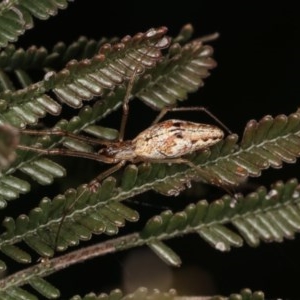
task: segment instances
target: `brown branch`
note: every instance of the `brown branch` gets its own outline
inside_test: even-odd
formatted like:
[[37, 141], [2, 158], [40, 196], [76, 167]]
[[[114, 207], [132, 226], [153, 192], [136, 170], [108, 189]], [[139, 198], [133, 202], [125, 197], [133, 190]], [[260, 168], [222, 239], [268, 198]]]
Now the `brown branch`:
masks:
[[129, 248], [133, 246], [138, 246], [144, 244], [145, 242], [141, 240], [138, 233], [134, 233], [129, 235], [118, 238], [104, 242], [99, 243], [95, 245], [76, 250], [69, 253], [52, 259], [46, 258], [42, 258], [39, 263], [21, 271], [15, 273], [1, 280], [0, 281], [0, 290], [4, 291], [4, 290], [9, 288], [13, 286], [20, 286], [26, 284], [31, 278], [36, 277], [44, 277], [63, 269], [71, 265], [83, 262], [92, 258], [119, 251]]

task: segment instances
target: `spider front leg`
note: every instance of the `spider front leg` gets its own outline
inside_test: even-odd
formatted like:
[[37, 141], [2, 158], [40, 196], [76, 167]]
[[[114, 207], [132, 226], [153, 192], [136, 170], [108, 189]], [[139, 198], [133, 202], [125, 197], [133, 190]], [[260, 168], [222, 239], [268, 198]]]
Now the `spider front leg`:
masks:
[[206, 108], [201, 106], [197, 106], [193, 107], [164, 107], [152, 123], [152, 125], [156, 124], [169, 112], [189, 111], [201, 111], [205, 113], [209, 116], [224, 129], [229, 133], [227, 134], [232, 134], [231, 130], [217, 117]]
[[90, 144], [95, 145], [108, 145], [112, 142], [103, 140], [86, 136], [79, 135], [71, 132], [59, 129], [49, 129], [43, 130], [23, 129], [19, 129], [19, 132], [23, 134], [38, 136], [47, 136], [45, 135], [59, 136], [63, 138], [69, 138], [80, 141]]

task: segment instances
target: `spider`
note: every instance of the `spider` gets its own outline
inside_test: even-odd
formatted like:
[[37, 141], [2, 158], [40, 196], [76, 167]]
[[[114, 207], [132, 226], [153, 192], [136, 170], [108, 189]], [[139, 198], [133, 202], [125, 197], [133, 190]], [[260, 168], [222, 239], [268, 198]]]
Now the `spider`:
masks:
[[[120, 132], [118, 141], [101, 141], [87, 137], [81, 136], [60, 130], [43, 130], [39, 131], [26, 129], [21, 131], [24, 133], [38, 135], [52, 134], [72, 138], [90, 143], [97, 143], [105, 146], [97, 153], [93, 153], [69, 150], [64, 148], [48, 149], [35, 148], [30, 146], [18, 145], [17, 148], [24, 150], [34, 151], [42, 154], [51, 155], [63, 155], [81, 157], [100, 161], [109, 164], [113, 164], [113, 166], [101, 173], [89, 183], [88, 187], [92, 192], [96, 192], [101, 181], [121, 168], [128, 162], [136, 163], [141, 162], [168, 163], [185, 164], [195, 169], [198, 174], [204, 178], [210, 178], [210, 184], [218, 186], [228, 192], [228, 189], [222, 183], [220, 179], [207, 175], [206, 171], [195, 165], [190, 161], [182, 157], [187, 154], [210, 147], [224, 138], [224, 132], [217, 126], [173, 119], [159, 122], [168, 111], [203, 111], [208, 114], [220, 124], [230, 133], [230, 131], [213, 115], [206, 109], [202, 107], [180, 107], [178, 108], [166, 108], [162, 110], [151, 126], [140, 133], [132, 140], [123, 140], [123, 136], [127, 117], [127, 113], [123, 113]], [[55, 249], [57, 249], [59, 234], [65, 218], [76, 202], [76, 198], [73, 203], [67, 208], [60, 222], [57, 232], [54, 244]], [[128, 100], [124, 100], [123, 109], [128, 111]], [[80, 194], [77, 199], [81, 198]]]
[[[92, 144], [99, 144], [103, 146], [97, 153], [84, 152], [71, 150], [63, 148], [44, 149], [32, 146], [18, 144], [17, 148], [21, 150], [32, 151], [42, 154], [49, 155], [59, 155], [80, 157], [94, 160], [113, 165], [99, 175], [88, 184], [91, 191], [96, 191], [100, 183], [106, 178], [120, 169], [128, 162], [135, 164], [140, 162], [176, 164], [185, 164], [193, 168], [201, 175], [205, 178], [210, 178], [210, 183], [222, 187], [222, 183], [220, 179], [207, 176], [206, 171], [195, 165], [183, 156], [201, 150], [205, 149], [221, 141], [224, 137], [224, 131], [217, 126], [186, 121], [175, 119], [161, 121], [168, 111], [202, 111], [209, 115], [213, 120], [230, 134], [231, 132], [217, 117], [204, 107], [167, 107], [162, 110], [150, 126], [139, 134], [132, 140], [124, 140], [124, 136], [129, 110], [129, 102], [132, 90], [137, 73], [137, 67], [130, 79], [123, 102], [123, 111], [119, 133], [117, 141], [106, 141], [75, 134], [61, 130], [33, 130], [29, 129], [19, 130], [24, 134], [45, 136], [43, 135], [56, 135], [75, 139]], [[58, 236], [64, 219], [63, 216], [58, 230], [55, 245], [57, 245]]]
[[[115, 165], [101, 173], [94, 179], [89, 184], [91, 190], [96, 190], [101, 181], [121, 168], [128, 162], [135, 164], [140, 162], [178, 164], [186, 164], [196, 169], [199, 174], [205, 175], [205, 172], [191, 162], [183, 157], [188, 154], [205, 149], [217, 143], [223, 139], [224, 135], [224, 131], [217, 126], [174, 119], [159, 122], [168, 111], [203, 111], [213, 118], [218, 123], [230, 133], [232, 132], [209, 111], [203, 107], [169, 107], [164, 108], [152, 124], [152, 125], [140, 133], [133, 140], [123, 140], [128, 111], [128, 100], [125, 100], [123, 107], [123, 114], [119, 136], [117, 141], [101, 141], [89, 137], [81, 136], [62, 130], [35, 130], [25, 129], [20, 132], [32, 135], [57, 135], [67, 137], [94, 144], [100, 144], [104, 146], [96, 153], [85, 152], [70, 150], [62, 148], [45, 149], [18, 144], [17, 148], [23, 150], [36, 152], [48, 155], [57, 155], [81, 157]], [[210, 184], [219, 185], [221, 184], [213, 180]]]

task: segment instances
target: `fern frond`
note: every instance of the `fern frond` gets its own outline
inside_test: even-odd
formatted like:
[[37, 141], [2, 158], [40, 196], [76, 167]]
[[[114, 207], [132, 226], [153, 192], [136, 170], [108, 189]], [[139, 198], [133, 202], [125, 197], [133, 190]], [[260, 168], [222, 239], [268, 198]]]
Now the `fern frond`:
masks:
[[21, 35], [28, 29], [33, 28], [33, 17], [43, 20], [45, 20], [52, 16], [56, 15], [59, 9], [65, 9], [68, 5], [69, 0], [39, 0], [41, 1], [25, 0], [20, 1], [12, 0], [2, 1], [0, 5], [0, 47], [5, 47], [8, 42], [15, 42], [18, 38]]
[[[28, 292], [26, 289], [18, 287], [19, 285], [23, 285], [24, 283], [20, 284], [22, 280], [22, 278], [16, 278], [16, 281], [14, 285], [9, 285], [4, 288], [0, 290], [0, 295], [1, 299], [23, 299], [38, 300], [38, 298], [31, 292], [33, 291]], [[47, 299], [57, 299], [60, 295], [60, 291], [47, 281], [39, 277], [33, 276], [31, 276], [29, 280], [25, 283], [28, 284], [29, 285], [36, 291]]]
[[[250, 246], [255, 247], [259, 245], [260, 241], [271, 242], [282, 242], [284, 238], [290, 239], [294, 237], [295, 233], [300, 231], [300, 210], [299, 206], [300, 196], [300, 186], [295, 178], [286, 183], [280, 182], [274, 183], [269, 191], [264, 187], [258, 188], [256, 192], [251, 193], [244, 197], [240, 195], [235, 198], [226, 196], [209, 204], [206, 200], [202, 200], [195, 204], [190, 204], [182, 211], [173, 214], [171, 211], [166, 211], [150, 219], [141, 233], [141, 237], [146, 240], [152, 250], [157, 254], [165, 261], [171, 262], [168, 255], [173, 255], [171, 249], [161, 242], [161, 240], [190, 233], [197, 233], [202, 238], [216, 249], [222, 251], [229, 251], [231, 247], [241, 247], [244, 239]], [[237, 229], [237, 232], [232, 229], [227, 227], [228, 223], [232, 225]]]
[[39, 184], [44, 185], [48, 185], [52, 183], [55, 177], [56, 178], [63, 177], [67, 174], [66, 173], [65, 169], [60, 165], [51, 160], [43, 158], [39, 158], [32, 161], [31, 162], [20, 167], [20, 170], [24, 173], [28, 175], [34, 180], [38, 182]]
[[[64, 69], [57, 73], [52, 71], [45, 74], [44, 80], [17, 91], [18, 92], [6, 91], [1, 94], [1, 99], [5, 100], [9, 104], [6, 111], [2, 114], [2, 123], [9, 123], [17, 127], [24, 127], [27, 123], [34, 124], [34, 119], [28, 115], [29, 103], [40, 106], [47, 100], [56, 101], [46, 94], [51, 91], [55, 93], [59, 100], [67, 104], [72, 107], [81, 107], [83, 100], [89, 100], [95, 96], [98, 96], [124, 83], [124, 80], [131, 77], [137, 69], [138, 73], [143, 72], [144, 67], [153, 67], [157, 61], [161, 56], [160, 49], [168, 46], [169, 42], [169, 38], [164, 36], [166, 29], [162, 28], [156, 29], [158, 30], [153, 29], [143, 34], [138, 34], [133, 37], [126, 37], [119, 43], [112, 46], [108, 44], [102, 46], [99, 53], [89, 60], [86, 59], [79, 62], [74, 60], [68, 63]], [[17, 105], [18, 111], [14, 109]]]
[[[234, 198], [226, 196], [209, 204], [204, 200], [200, 201], [196, 204], [190, 204], [184, 211], [175, 213], [168, 211], [150, 219], [140, 235], [140, 241], [135, 238], [131, 242], [128, 238], [127, 244], [120, 241], [119, 250], [126, 249], [131, 246], [144, 244], [148, 244], [153, 250], [155, 246], [158, 254], [170, 263], [170, 250], [166, 245], [158, 241], [196, 232], [217, 249], [223, 251], [228, 250], [233, 246], [242, 246], [242, 237], [252, 246], [258, 246], [259, 240], [268, 241], [280, 241], [284, 238], [292, 238], [295, 232], [300, 230], [299, 206], [300, 196], [300, 186], [296, 180], [291, 180], [285, 184], [281, 182], [275, 183], [268, 192], [263, 186], [255, 192], [244, 197]], [[15, 241], [23, 234], [26, 243], [44, 256], [52, 254], [43, 250], [52, 233], [47, 230], [43, 233], [40, 226], [38, 233], [38, 237], [33, 235], [33, 227], [46, 217], [56, 213], [65, 203], [70, 204], [74, 199], [74, 191], [70, 190], [64, 197], [57, 197], [52, 203], [45, 198], [38, 209], [33, 210], [29, 217], [20, 216], [15, 223], [11, 218], [5, 220], [7, 231], [3, 236], [17, 235]], [[96, 213], [89, 215], [87, 219], [77, 220], [78, 224], [67, 230], [68, 224], [62, 231], [63, 241], [76, 243], [80, 239], [86, 239], [95, 228], [95, 223], [98, 218], [93, 219]], [[115, 182], [108, 178], [103, 185], [88, 202], [93, 203], [104, 202], [110, 198]], [[4, 243], [1, 246], [5, 254], [21, 262], [27, 262], [31, 259], [15, 246]], [[21, 281], [15, 283], [26, 284], [30, 278], [31, 282], [35, 276], [45, 276], [48, 271], [46, 266], [41, 265], [41, 269], [35, 267], [36, 273], [28, 272], [28, 276], [20, 275]], [[112, 214], [108, 215], [105, 209], [113, 207], [119, 216], [128, 214], [127, 207], [124, 211], [117, 203], [110, 202], [111, 206], [103, 206], [102, 216], [110, 216], [117, 220]], [[83, 202], [87, 200], [87, 189], [80, 194], [81, 199], [77, 199], [76, 205], [81, 206]], [[238, 233], [224, 226], [231, 223], [240, 232]], [[104, 229], [102, 221], [100, 227], [100, 231]], [[78, 235], [76, 241], [74, 231]], [[24, 233], [31, 228], [31, 232]], [[25, 239], [25, 235], [30, 236]]]
[[[37, 70], [42, 71], [42, 69], [53, 70], [61, 70], [70, 60], [80, 60], [89, 59], [98, 54], [102, 46], [106, 44], [115, 44], [121, 40], [116, 37], [108, 39], [109, 38], [102, 38], [99, 40], [89, 39], [83, 36], [81, 36], [74, 42], [68, 45], [62, 42], [59, 42], [53, 46], [51, 51], [43, 47], [31, 46], [27, 49], [21, 48], [17, 48], [12, 44], [9, 45], [0, 52], [0, 68], [6, 72], [10, 72], [18, 70], [26, 71], [33, 70]], [[187, 23], [181, 30], [177, 37], [172, 40], [173, 45], [175, 43], [186, 44], [191, 37], [193, 32], [193, 26]], [[175, 47], [175, 51], [177, 49], [179, 47]]]
[[[29, 102], [24, 105], [18, 105], [12, 106], [10, 111], [6, 110], [9, 108], [7, 101], [3, 100], [1, 104], [2, 106], [0, 109], [4, 112], [7, 111], [6, 119], [15, 119], [15, 121], [22, 122], [22, 120], [30, 124], [37, 124], [39, 119], [45, 117], [47, 113], [55, 116], [61, 114], [61, 105], [50, 97], [46, 95], [44, 95], [35, 100], [37, 102]], [[30, 75], [25, 71], [21, 69], [17, 69], [11, 74], [7, 72], [0, 71], [0, 92], [4, 94], [8, 92], [17, 90], [17, 84], [25, 89], [30, 89], [29, 86], [32, 86], [33, 81]], [[13, 81], [9, 78], [14, 77]], [[19, 60], [18, 56], [15, 60]], [[21, 118], [17, 116], [22, 116]]]
[[[131, 77], [134, 70], [138, 70], [138, 73], [142, 73], [144, 67], [154, 69], [145, 74], [134, 86], [133, 93], [148, 104], [157, 109], [167, 105], [174, 105], [177, 99], [182, 100], [186, 98], [187, 93], [194, 91], [203, 84], [203, 79], [209, 75], [208, 70], [215, 66], [215, 61], [211, 58], [212, 48], [208, 46], [204, 46], [201, 40], [195, 40], [182, 47], [177, 44], [173, 44], [167, 56], [162, 60], [159, 49], [168, 46], [169, 40], [163, 37], [164, 29], [157, 30], [155, 35], [151, 29], [148, 33], [137, 35], [131, 39], [125, 38], [113, 46], [103, 45], [99, 53], [89, 60], [85, 59], [79, 62], [73, 60], [59, 73], [49, 72], [45, 75], [45, 80], [29, 86], [22, 90], [15, 92], [7, 90], [1, 94], [1, 98], [6, 104], [6, 109], [3, 113], [2, 122], [7, 122], [17, 127], [23, 127], [26, 123], [35, 124], [41, 115], [32, 110], [32, 106], [41, 111], [57, 114], [61, 111], [56, 100], [48, 95], [48, 91], [53, 91], [57, 96], [59, 100], [73, 107], [80, 107], [83, 100], [88, 100], [104, 93], [124, 83], [126, 79]], [[156, 62], [160, 59], [161, 63], [155, 67]], [[120, 102], [124, 99], [119, 98]]]
[[144, 34], [139, 34], [132, 38], [127, 37], [123, 39], [121, 43], [116, 44], [112, 47], [109, 45], [105, 45], [100, 49], [100, 53], [90, 61], [85, 60], [80, 62], [72, 61], [67, 65], [65, 69], [60, 72], [56, 75], [47, 76], [46, 84], [47, 88], [52, 88], [54, 92], [61, 101], [73, 107], [81, 107], [81, 100], [86, 100], [103, 93], [103, 89], [111, 89], [124, 82], [124, 78], [130, 78], [138, 67], [138, 73], [143, 71], [142, 67], [153, 67], [160, 58], [160, 49], [167, 47], [169, 44], [169, 38], [163, 37], [166, 32], [166, 28], [161, 28], [156, 30], [152, 29]]
[[15, 5], [13, 5], [15, 1], [10, 1], [10, 3], [2, 2], [0, 6], [0, 47], [5, 47], [8, 42], [13, 42], [17, 40], [18, 36], [24, 33], [27, 28], [31, 28], [33, 24], [32, 25], [32, 20], [26, 11], [25, 12], [21, 9], [20, 9]]
[[9, 175], [2, 175], [0, 179], [0, 209], [2, 209], [6, 207], [7, 203], [7, 201], [14, 200], [18, 198], [20, 194], [24, 194], [29, 192], [30, 190], [30, 184], [26, 181], [16, 177]]
[[[22, 156], [15, 159], [15, 151], [19, 141], [19, 135], [14, 128], [7, 125], [0, 127], [0, 194], [0, 209], [6, 207], [6, 201], [17, 199], [19, 195], [30, 191], [30, 183], [24, 180], [11, 175], [11, 173], [17, 169], [28, 175], [42, 185], [51, 184], [56, 177], [62, 177], [66, 175], [66, 171], [63, 167], [51, 160], [41, 157], [32, 157], [31, 153], [23, 153], [23, 155], [28, 157], [22, 161]], [[16, 165], [15, 169], [9, 168], [8, 170], [8, 166], [13, 158]]]
[[[156, 240], [196, 231], [219, 250], [229, 250], [231, 246], [241, 246], [242, 242], [240, 236], [221, 225], [230, 222], [238, 228], [246, 241], [253, 246], [257, 246], [260, 239], [267, 241], [281, 241], [284, 237], [291, 238], [300, 227], [300, 222], [297, 218], [297, 204], [299, 200], [299, 185], [293, 180], [284, 185], [278, 182], [268, 194], [263, 188], [244, 198], [239, 198], [237, 204], [235, 199], [228, 197], [216, 201], [209, 205], [206, 201], [201, 201], [197, 205], [189, 207], [182, 213], [178, 213], [173, 216], [168, 212], [151, 220], [140, 235], [148, 244], [152, 243], [152, 247], [165, 260], [171, 257], [170, 261], [177, 265], [181, 262], [163, 245], [158, 245]], [[120, 188], [116, 189], [116, 181], [112, 178], [107, 178], [95, 194], [84, 185], [76, 191], [72, 189], [68, 190], [65, 194], [55, 197], [53, 201], [46, 198], [42, 200], [39, 207], [32, 210], [29, 216], [22, 215], [15, 221], [10, 218], [6, 218], [3, 225], [8, 229], [1, 236], [0, 247], [6, 255], [20, 262], [29, 262], [30, 258], [13, 244], [23, 240], [41, 256], [48, 257], [53, 255], [53, 246], [57, 241], [57, 246], [60, 250], [64, 250], [69, 246], [78, 244], [79, 240], [87, 240], [91, 238], [92, 233], [105, 233], [110, 235], [118, 233], [118, 227], [124, 226], [124, 220], [133, 221], [138, 220], [138, 214], [119, 202], [131, 195], [130, 190], [126, 191], [127, 185], [121, 193]], [[275, 216], [287, 214], [291, 210], [288, 222]], [[254, 228], [247, 224], [249, 218], [260, 220], [253, 223]], [[60, 228], [60, 234], [58, 240], [55, 239]], [[61, 227], [62, 217], [64, 221]], [[132, 179], [132, 169], [130, 175]]]
[[84, 37], [80, 37], [77, 41], [67, 45], [62, 42], [56, 44], [50, 52], [44, 47], [31, 46], [27, 49], [17, 48], [13, 45], [9, 45], [0, 52], [0, 68], [6, 72], [12, 72], [18, 70], [28, 71], [31, 70], [37, 70], [41, 71], [45, 69], [52, 70], [58, 70], [63, 68], [68, 61], [76, 59], [77, 60], [89, 59], [96, 55], [104, 44], [111, 43], [116, 43], [118, 39], [114, 38], [109, 40], [104, 38], [98, 41]]
[[[26, 263], [30, 262], [30, 255], [13, 245], [22, 240], [42, 257], [49, 257], [53, 256], [55, 247], [59, 250], [65, 250], [67, 247], [77, 245], [80, 240], [90, 240], [92, 233], [99, 234], [104, 233], [108, 235], [114, 235], [118, 233], [118, 228], [124, 226], [125, 220], [133, 222], [138, 220], [138, 213], [123, 204], [111, 198], [118, 197], [115, 193], [115, 187], [116, 181], [112, 178], [107, 178], [103, 183], [96, 193], [91, 192], [87, 186], [81, 186], [77, 190], [71, 189], [67, 190], [64, 195], [59, 195], [52, 200], [44, 198], [38, 207], [32, 210], [28, 216], [24, 215], [20, 215], [15, 221], [11, 218], [7, 218], [3, 221], [3, 225], [7, 230], [1, 234], [0, 241], [0, 247], [1, 251], [13, 259], [19, 262]], [[71, 212], [75, 209], [82, 209], [82, 215], [73, 215]], [[84, 212], [86, 204], [91, 208], [88, 214]], [[65, 219], [61, 227], [61, 220], [67, 212], [69, 216]]]
[[63, 68], [70, 60], [80, 60], [89, 59], [98, 54], [102, 46], [106, 44], [116, 44], [120, 39], [116, 37], [110, 39], [106, 38], [101, 38], [100, 40], [88, 39], [87, 37], [81, 36], [74, 42], [68, 45], [63, 42], [59, 42], [53, 46], [52, 50], [48, 50], [44, 47], [40, 47], [33, 45], [28, 48], [17, 48], [11, 44], [4, 48], [0, 53], [0, 69], [10, 72], [17, 70], [29, 71], [30, 70], [37, 70], [41, 71], [45, 69], [57, 71]]
[[181, 47], [178, 43], [172, 45], [169, 50], [169, 54], [160, 62], [157, 67], [150, 70], [140, 79], [148, 84], [138, 92], [137, 91], [136, 96], [150, 106], [158, 110], [159, 110], [166, 106], [173, 106], [177, 100], [185, 100], [188, 93], [194, 92], [204, 85], [203, 79], [209, 76], [209, 70], [214, 68], [216, 66], [216, 62], [212, 59], [213, 52], [213, 48], [207, 45], [204, 45], [200, 40], [194, 40]]

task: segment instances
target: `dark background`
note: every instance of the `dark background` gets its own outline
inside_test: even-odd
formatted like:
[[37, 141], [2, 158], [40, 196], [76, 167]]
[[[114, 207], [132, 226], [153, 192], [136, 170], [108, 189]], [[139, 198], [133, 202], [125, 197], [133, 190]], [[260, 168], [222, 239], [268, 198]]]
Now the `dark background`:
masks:
[[[18, 45], [26, 47], [32, 44], [44, 45], [50, 48], [57, 42], [62, 40], [69, 44], [81, 35], [96, 39], [103, 37], [121, 36], [147, 30], [152, 27], [168, 26], [170, 36], [175, 36], [184, 24], [191, 23], [195, 29], [195, 37], [218, 31], [221, 35], [218, 41], [213, 42], [218, 67], [212, 71], [212, 76], [206, 80], [206, 86], [190, 98], [186, 105], [202, 105], [209, 108], [233, 131], [241, 134], [247, 121], [251, 119], [259, 119], [265, 115], [290, 114], [298, 108], [300, 95], [299, 73], [300, 63], [300, 24], [299, 11], [292, 0], [263, 6], [260, 1], [248, 1], [235, 3], [231, 1], [193, 1], [189, 0], [168, 2], [158, 1], [107, 1], [88, 0], [71, 3], [68, 9], [46, 22], [36, 21], [36, 27], [19, 40]], [[196, 236], [190, 236], [168, 242], [182, 256], [183, 266], [180, 270], [171, 270], [170, 282], [161, 288], [177, 287], [180, 293], [193, 294], [228, 294], [246, 287], [256, 290], [263, 290], [268, 298], [279, 297], [287, 299], [299, 299], [300, 295], [298, 287], [300, 263], [298, 253], [300, 249], [299, 236], [293, 241], [287, 241], [282, 244], [263, 244], [256, 249], [245, 246], [227, 253], [221, 253], [213, 249]], [[126, 286], [124, 277], [140, 277], [147, 272], [152, 279], [157, 279], [163, 273], [167, 279], [170, 270], [165, 268], [144, 249], [113, 255], [71, 268], [50, 278], [61, 287], [70, 282], [70, 290], [64, 292], [86, 292], [93, 289], [99, 292]], [[154, 115], [151, 109], [140, 103], [132, 103], [130, 112], [128, 134], [130, 138], [150, 123]], [[287, 179], [298, 175], [297, 166], [288, 166], [282, 170], [267, 170], [255, 183], [268, 183], [278, 179]], [[142, 257], [139, 261], [142, 272], [127, 270], [128, 256]], [[152, 274], [146, 262], [155, 262], [162, 268]], [[96, 278], [92, 275], [95, 271], [95, 267], [98, 273]], [[147, 285], [147, 281], [142, 282], [138, 285]], [[78, 289], [82, 284], [84, 291]], [[141, 123], [141, 128], [135, 124]], [[153, 192], [152, 197], [157, 197]]]

